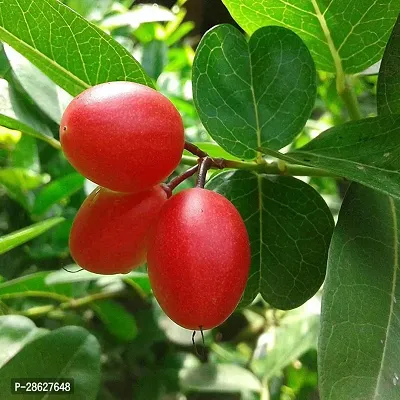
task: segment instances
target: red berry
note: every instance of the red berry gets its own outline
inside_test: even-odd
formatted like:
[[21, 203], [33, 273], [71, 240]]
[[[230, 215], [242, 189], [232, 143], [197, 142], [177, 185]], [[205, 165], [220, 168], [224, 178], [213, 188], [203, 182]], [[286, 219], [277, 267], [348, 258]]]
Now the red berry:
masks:
[[245, 288], [250, 264], [250, 248], [248, 236], [243, 220], [233, 204], [220, 194], [206, 189], [195, 188], [183, 191], [169, 199], [163, 208], [151, 232], [148, 250], [148, 271], [154, 294], [165, 313], [175, 322], [185, 328], [194, 330], [203, 329], [210, 329], [222, 323], [235, 309]]
[[159, 185], [145, 191], [134, 194], [127, 194], [114, 192], [98, 187], [87, 197], [78, 212], [72, 226], [69, 243], [71, 255], [78, 265], [89, 271], [101, 274], [127, 273], [144, 262], [146, 257], [148, 232], [149, 228], [159, 213], [167, 198], [165, 191]]
[[134, 192], [149, 188], [159, 183], [169, 176], [180, 162], [184, 145], [184, 129], [180, 114], [171, 102], [160, 93], [146, 86], [137, 83], [120, 81], [97, 85], [83, 92], [72, 101], [64, 112], [60, 126], [60, 138], [63, 150], [68, 160], [81, 174], [101, 186], [120, 192]]

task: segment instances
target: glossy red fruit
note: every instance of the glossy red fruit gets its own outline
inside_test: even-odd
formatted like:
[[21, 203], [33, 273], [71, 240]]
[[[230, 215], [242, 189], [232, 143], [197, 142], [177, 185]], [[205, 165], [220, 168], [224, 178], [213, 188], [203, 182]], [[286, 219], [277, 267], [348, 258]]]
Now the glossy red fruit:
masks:
[[175, 322], [185, 328], [194, 330], [203, 329], [210, 329], [222, 323], [235, 309], [245, 288], [250, 264], [250, 248], [248, 236], [243, 220], [233, 204], [220, 194], [206, 189], [195, 188], [183, 191], [169, 199], [162, 209], [150, 236], [147, 261], [150, 280], [154, 294], [165, 313]]
[[98, 187], [87, 197], [78, 212], [72, 226], [69, 243], [71, 255], [77, 264], [88, 271], [103, 274], [127, 273], [144, 262], [146, 258], [148, 233], [150, 227], [157, 217], [167, 198], [166, 192], [159, 185], [145, 191], [134, 194], [127, 194], [114, 192]]
[[160, 93], [146, 86], [131, 82], [112, 82], [95, 86], [83, 92], [70, 103], [64, 112], [60, 126], [60, 137], [62, 148], [69, 162], [83, 175], [99, 185], [119, 192], [135, 192], [149, 188], [159, 183], [169, 176], [180, 162], [184, 145], [184, 129], [180, 114], [171, 102]]

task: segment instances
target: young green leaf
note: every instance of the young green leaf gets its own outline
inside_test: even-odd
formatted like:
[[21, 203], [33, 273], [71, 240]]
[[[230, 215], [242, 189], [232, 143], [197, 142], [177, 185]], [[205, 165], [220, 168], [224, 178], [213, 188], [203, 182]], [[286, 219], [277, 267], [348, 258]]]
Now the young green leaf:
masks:
[[180, 384], [184, 389], [189, 391], [208, 392], [237, 393], [245, 390], [259, 392], [261, 391], [261, 385], [257, 377], [248, 370], [233, 364], [202, 364], [202, 365], [192, 368], [183, 369], [180, 375]]
[[26, 344], [39, 337], [44, 335], [47, 331], [45, 329], [37, 328], [33, 321], [23, 316], [17, 315], [7, 315], [3, 316], [0, 316], [0, 368], [2, 367], [22, 349]]
[[23, 191], [32, 190], [44, 184], [49, 182], [50, 178], [49, 174], [39, 174], [31, 170], [26, 169], [22, 168], [4, 168], [0, 170], [0, 184], [1, 184], [7, 187], [17, 187]]
[[94, 400], [97, 396], [100, 380], [100, 345], [94, 336], [81, 327], [68, 326], [56, 330], [29, 343], [6, 364], [0, 370], [0, 393], [5, 394], [10, 393], [10, 384], [11, 378], [50, 378], [48, 377], [74, 379], [74, 392], [60, 398]]
[[257, 155], [257, 148], [264, 146], [274, 149], [279, 149], [290, 143], [305, 125], [314, 104], [316, 95], [316, 76], [314, 63], [307, 48], [299, 37], [289, 30], [281, 27], [264, 27], [255, 32], [248, 42], [240, 31], [229, 25], [220, 25], [208, 31], [199, 44], [193, 64], [193, 91], [194, 101], [201, 120], [213, 139], [228, 152], [243, 159], [254, 159]]
[[321, 329], [319, 341], [319, 369], [321, 398], [328, 400], [352, 399], [395, 400], [399, 398], [400, 388], [400, 343], [400, 306], [396, 300], [400, 299], [399, 250], [400, 202], [378, 192], [357, 184], [352, 184], [346, 195], [332, 240], [329, 256], [327, 277], [324, 288]]
[[245, 292], [240, 305], [249, 305], [259, 292], [271, 306], [281, 309], [291, 309], [301, 305], [315, 294], [323, 282], [325, 275], [328, 249], [334, 225], [332, 214], [324, 201], [312, 187], [301, 181], [291, 177], [280, 177], [274, 178], [239, 170], [219, 174], [207, 183], [207, 188], [219, 192], [230, 200], [242, 215], [250, 237], [252, 258], [251, 268]]
[[303, 147], [282, 157], [290, 162], [298, 163], [323, 169], [335, 174], [360, 183], [377, 190], [400, 199], [400, 116], [388, 116], [364, 119], [354, 122], [349, 122], [326, 131]]
[[95, 302], [92, 306], [93, 309], [108, 331], [119, 340], [124, 341], [131, 341], [137, 336], [137, 326], [134, 317], [123, 307], [119, 303], [112, 300], [103, 300]]
[[247, 33], [251, 34], [259, 28], [268, 25], [278, 25], [286, 27], [297, 33], [304, 41], [310, 50], [318, 69], [336, 73], [340, 75], [360, 72], [376, 62], [381, 58], [392, 27], [400, 11], [400, 2], [396, 0], [381, 1], [373, 0], [362, 0], [347, 2], [340, 0], [323, 1], [319, 0], [300, 1], [296, 0], [261, 0], [257, 1], [249, 0], [222, 0], [234, 18]]
[[32, 210], [32, 214], [36, 215], [40, 215], [44, 213], [53, 205], [64, 199], [69, 197], [83, 187], [85, 179], [83, 176], [77, 173], [72, 173], [54, 181], [53, 181], [43, 188], [38, 194], [35, 200]]
[[105, 33], [87, 21], [68, 7], [56, 0], [42, 0], [36, 3], [29, 0], [0, 0], [0, 39], [8, 44], [24, 56], [61, 87], [73, 96], [94, 85], [109, 81], [127, 80], [153, 86], [151, 79], [146, 75], [138, 63], [127, 50]]
[[27, 211], [31, 212], [32, 201], [32, 193], [27, 192], [49, 182], [50, 178], [49, 174], [39, 174], [31, 170], [22, 168], [4, 168], [0, 170], [0, 183], [5, 189], [8, 196], [9, 196], [21, 204]]
[[0, 237], [0, 255], [30, 240], [40, 235], [63, 221], [65, 219], [61, 217], [57, 217], [55, 218], [51, 218], [41, 222], [31, 225], [27, 227], [11, 233]]
[[380, 115], [395, 114], [400, 114], [400, 67], [399, 69], [400, 61], [400, 16], [399, 16], [389, 41], [387, 45], [381, 65], [378, 80], [377, 99], [378, 111]]

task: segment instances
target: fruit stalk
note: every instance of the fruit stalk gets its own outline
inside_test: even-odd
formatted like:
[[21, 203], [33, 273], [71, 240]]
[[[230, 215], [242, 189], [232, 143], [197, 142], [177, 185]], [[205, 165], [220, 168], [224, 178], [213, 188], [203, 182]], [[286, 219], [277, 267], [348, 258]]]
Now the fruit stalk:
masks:
[[201, 160], [196, 185], [196, 187], [200, 188], [204, 188], [206, 177], [208, 170], [212, 167], [213, 163], [213, 161], [210, 157], [206, 157]]

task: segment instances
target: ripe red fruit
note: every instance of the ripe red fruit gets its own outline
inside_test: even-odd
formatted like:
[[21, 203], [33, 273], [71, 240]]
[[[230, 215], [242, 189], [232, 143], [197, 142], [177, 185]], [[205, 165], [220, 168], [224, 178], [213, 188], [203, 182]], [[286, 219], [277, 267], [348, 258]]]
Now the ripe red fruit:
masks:
[[145, 191], [134, 194], [127, 194], [114, 192], [98, 187], [91, 193], [83, 203], [76, 216], [72, 226], [69, 243], [71, 255], [77, 264], [89, 271], [101, 274], [107, 274], [126, 273], [139, 266], [145, 261], [147, 249], [148, 231], [167, 199], [167, 194], [159, 185]]
[[69, 162], [83, 175], [99, 185], [119, 192], [132, 192], [144, 190], [159, 183], [169, 176], [180, 162], [184, 145], [184, 129], [180, 114], [171, 102], [160, 93], [146, 86], [137, 83], [120, 81], [101, 84], [93, 87], [78, 95], [68, 106], [64, 112], [60, 126], [60, 137], [62, 148]]
[[175, 322], [185, 328], [194, 330], [203, 329], [210, 329], [222, 323], [235, 309], [245, 288], [250, 264], [250, 248], [248, 236], [243, 220], [233, 204], [220, 194], [206, 189], [196, 188], [183, 191], [169, 199], [162, 209], [150, 235], [147, 260], [148, 264], [148, 271], [154, 294], [165, 313]]

